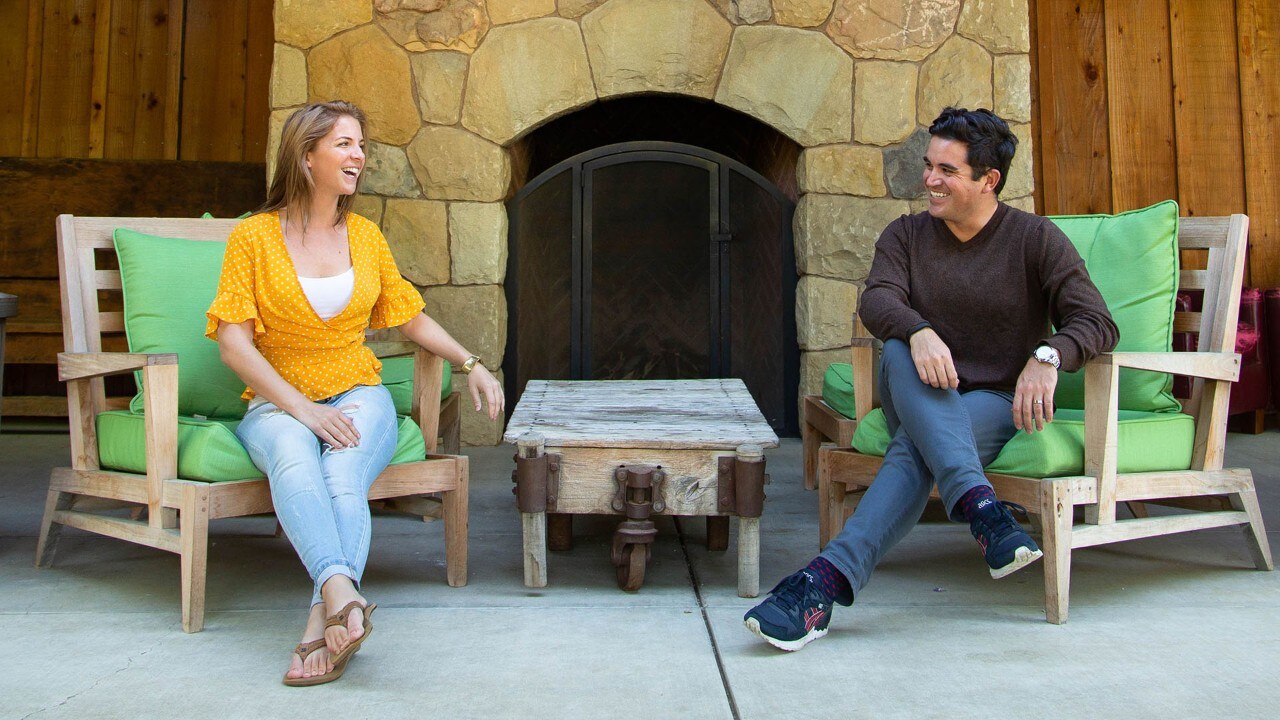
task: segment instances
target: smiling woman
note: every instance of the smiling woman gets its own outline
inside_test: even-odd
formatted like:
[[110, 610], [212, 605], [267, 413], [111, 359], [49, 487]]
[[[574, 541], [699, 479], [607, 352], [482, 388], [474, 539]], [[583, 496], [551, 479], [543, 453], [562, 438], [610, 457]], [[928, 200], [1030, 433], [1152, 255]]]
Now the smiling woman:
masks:
[[363, 113], [352, 103], [337, 101], [308, 105], [293, 113], [284, 124], [273, 181], [265, 205], [234, 228], [226, 247], [217, 295], [208, 311], [207, 336], [219, 343], [222, 361], [248, 385], [242, 397], [250, 403], [236, 434], [257, 467], [268, 477], [276, 515], [314, 582], [308, 621], [283, 680], [286, 685], [317, 685], [337, 679], [371, 631], [374, 606], [358, 591], [370, 543], [369, 488], [392, 458], [397, 438], [394, 404], [379, 375], [381, 364], [364, 344], [365, 329], [398, 327], [404, 336], [463, 370], [477, 411], [486, 403], [491, 421], [503, 410], [502, 388], [480, 361], [423, 312], [420, 293], [400, 275], [385, 238], [374, 223], [350, 211], [365, 163]]

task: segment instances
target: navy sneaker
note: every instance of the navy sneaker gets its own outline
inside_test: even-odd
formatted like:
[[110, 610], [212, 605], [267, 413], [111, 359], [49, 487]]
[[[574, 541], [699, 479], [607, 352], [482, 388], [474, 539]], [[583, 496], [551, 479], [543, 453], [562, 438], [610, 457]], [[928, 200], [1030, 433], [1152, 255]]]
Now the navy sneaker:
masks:
[[1010, 512], [1010, 508], [1014, 508], [1025, 514], [1025, 510], [1015, 504], [986, 498], [980, 502], [970, 522], [971, 532], [981, 548], [993, 578], [1002, 578], [1032, 563], [1044, 555], [1035, 542], [1022, 528]]
[[787, 651], [797, 651], [810, 642], [827, 634], [832, 605], [819, 588], [817, 580], [808, 571], [802, 570], [784, 579], [771, 590], [768, 598], [745, 614], [744, 623], [751, 632], [778, 648]]

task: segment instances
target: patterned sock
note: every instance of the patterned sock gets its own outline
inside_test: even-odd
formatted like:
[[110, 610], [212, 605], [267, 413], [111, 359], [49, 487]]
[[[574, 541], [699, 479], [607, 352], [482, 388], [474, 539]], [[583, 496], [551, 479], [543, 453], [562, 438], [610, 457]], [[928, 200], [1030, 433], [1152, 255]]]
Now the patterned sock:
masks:
[[852, 602], [852, 592], [850, 584], [844, 574], [833, 564], [823, 557], [818, 556], [807, 565], [805, 569], [817, 580], [818, 588], [826, 597], [828, 602], [839, 601], [846, 606]]
[[991, 487], [987, 485], [981, 485], [971, 489], [962, 496], [957, 503], [957, 507], [966, 520], [972, 521], [978, 511], [997, 501], [996, 495]]

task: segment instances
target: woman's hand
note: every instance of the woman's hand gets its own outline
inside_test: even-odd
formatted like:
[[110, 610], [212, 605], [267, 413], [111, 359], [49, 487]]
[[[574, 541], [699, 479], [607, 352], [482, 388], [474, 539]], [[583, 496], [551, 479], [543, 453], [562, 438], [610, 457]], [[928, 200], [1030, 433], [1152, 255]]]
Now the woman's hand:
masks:
[[482, 398], [488, 409], [488, 416], [491, 421], [496, 419], [503, 410], [505, 403], [504, 395], [501, 385], [483, 364], [476, 364], [471, 373], [467, 376], [468, 388], [473, 400], [475, 411], [480, 412], [482, 407]]
[[358, 447], [360, 436], [351, 418], [340, 409], [334, 406], [311, 402], [304, 406], [293, 416], [307, 427], [323, 442], [336, 449]]

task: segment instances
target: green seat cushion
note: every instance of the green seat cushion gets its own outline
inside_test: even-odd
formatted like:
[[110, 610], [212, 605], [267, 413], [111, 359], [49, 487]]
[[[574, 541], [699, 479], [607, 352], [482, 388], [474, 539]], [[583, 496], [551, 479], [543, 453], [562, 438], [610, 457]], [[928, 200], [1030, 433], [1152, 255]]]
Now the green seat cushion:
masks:
[[[410, 415], [412, 403], [413, 355], [382, 359], [381, 379], [383, 384], [391, 394], [396, 411], [400, 415]], [[444, 361], [441, 391], [442, 402], [448, 398], [452, 391], [452, 380], [451, 367], [449, 361]]]
[[[187, 480], [219, 482], [263, 477], [233, 432], [240, 420], [201, 419], [179, 416], [178, 421], [178, 477]], [[103, 468], [145, 474], [145, 427], [143, 414], [118, 409], [101, 413], [97, 417], [100, 462]], [[426, 453], [425, 444], [420, 430], [411, 418], [400, 416], [397, 443], [391, 464], [424, 460]]]
[[[1031, 477], [1056, 477], [1082, 475], [1084, 458], [1084, 410], [1056, 409], [1053, 420], [1041, 433], [1016, 433], [986, 470], [994, 473]], [[1118, 437], [1118, 473], [1186, 469], [1190, 467], [1195, 430], [1193, 417], [1182, 413], [1129, 411], [1119, 412]], [[863, 454], [883, 456], [891, 439], [882, 409], [876, 408], [857, 425], [852, 446]]]
[[[140, 353], [177, 353], [179, 366], [179, 415], [238, 420], [245, 413], [246, 403], [240, 399], [245, 384], [221, 362], [218, 346], [204, 337], [205, 314], [216, 293], [225, 245], [221, 242], [156, 237], [121, 228], [113, 233], [120, 266], [124, 303], [124, 323], [130, 351]], [[131, 409], [142, 411], [142, 398], [140, 392], [131, 403]]]
[[[1145, 208], [1115, 215], [1058, 216], [1048, 218], [1064, 231], [1084, 259], [1091, 278], [1103, 296], [1120, 332], [1117, 352], [1170, 351], [1179, 269], [1177, 238], [1178, 207], [1175, 201], [1165, 201]], [[1181, 406], [1172, 394], [1172, 375], [1123, 368], [1120, 372], [1119, 405], [1122, 410], [1157, 412], [1178, 412]], [[1074, 373], [1061, 373], [1055, 395], [1055, 404], [1061, 408], [1084, 408], [1084, 374], [1082, 370]]]
[[822, 397], [825, 403], [834, 410], [849, 418], [854, 418], [856, 414], [855, 407], [851, 365], [847, 363], [833, 363], [828, 365], [823, 377]]

